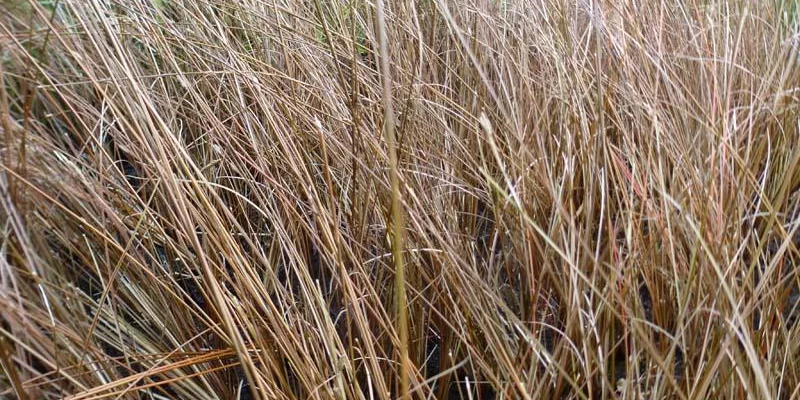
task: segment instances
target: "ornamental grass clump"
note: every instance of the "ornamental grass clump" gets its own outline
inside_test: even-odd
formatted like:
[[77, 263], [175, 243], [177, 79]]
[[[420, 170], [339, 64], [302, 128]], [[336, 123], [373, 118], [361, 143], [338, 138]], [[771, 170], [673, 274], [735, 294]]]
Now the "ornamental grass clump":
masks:
[[800, 393], [799, 301], [800, 297], [800, 79], [796, 7], [786, 2], [481, 1], [473, 0], [350, 1], [6, 0], [0, 10], [0, 399], [396, 399], [796, 398]]

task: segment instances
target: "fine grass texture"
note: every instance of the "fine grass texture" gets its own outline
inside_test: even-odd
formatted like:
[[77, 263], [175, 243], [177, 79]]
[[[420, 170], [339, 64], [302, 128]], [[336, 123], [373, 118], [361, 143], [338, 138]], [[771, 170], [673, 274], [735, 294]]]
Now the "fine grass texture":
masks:
[[0, 399], [603, 399], [608, 398], [783, 399], [800, 398], [799, 262], [800, 256], [800, 84], [796, 3], [787, 1], [417, 0], [400, 1], [266, 0], [2, 0], [0, 12]]

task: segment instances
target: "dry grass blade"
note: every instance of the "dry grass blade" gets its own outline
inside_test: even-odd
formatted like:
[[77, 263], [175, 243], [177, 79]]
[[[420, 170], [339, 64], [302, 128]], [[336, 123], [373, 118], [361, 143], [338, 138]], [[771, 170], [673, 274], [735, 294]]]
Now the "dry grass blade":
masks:
[[394, 284], [395, 292], [396, 323], [399, 342], [399, 397], [407, 400], [409, 395], [408, 323], [405, 269], [403, 239], [403, 232], [405, 228], [400, 186], [398, 159], [398, 151], [396, 143], [394, 113], [392, 95], [392, 77], [390, 67], [390, 62], [384, 4], [383, 0], [378, 0], [376, 4], [377, 26], [379, 39], [382, 91], [382, 101], [384, 109], [383, 132], [386, 139], [391, 183], [391, 196], [392, 254], [395, 272]]

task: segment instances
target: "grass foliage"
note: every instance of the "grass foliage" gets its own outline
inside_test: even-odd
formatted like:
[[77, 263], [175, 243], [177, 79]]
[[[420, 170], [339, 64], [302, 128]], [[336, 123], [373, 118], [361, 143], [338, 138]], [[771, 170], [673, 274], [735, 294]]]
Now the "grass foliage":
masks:
[[572, 1], [416, 0], [373, 3], [359, 0], [158, 0], [2, 0], [0, 14], [0, 397], [24, 399], [391, 399], [407, 393], [413, 399], [797, 398], [800, 376], [797, 262], [800, 258], [800, 82], [795, 3], [784, 1]]

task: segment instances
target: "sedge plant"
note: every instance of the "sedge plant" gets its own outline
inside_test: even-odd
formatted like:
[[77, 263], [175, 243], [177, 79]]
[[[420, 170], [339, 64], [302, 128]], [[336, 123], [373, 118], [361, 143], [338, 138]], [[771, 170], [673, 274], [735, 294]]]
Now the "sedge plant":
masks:
[[444, 0], [376, 1], [5, 0], [0, 7], [0, 398], [39, 399], [639, 399], [797, 398], [800, 382], [798, 247], [800, 243], [800, 83], [796, 7], [785, 1], [512, 1]]

